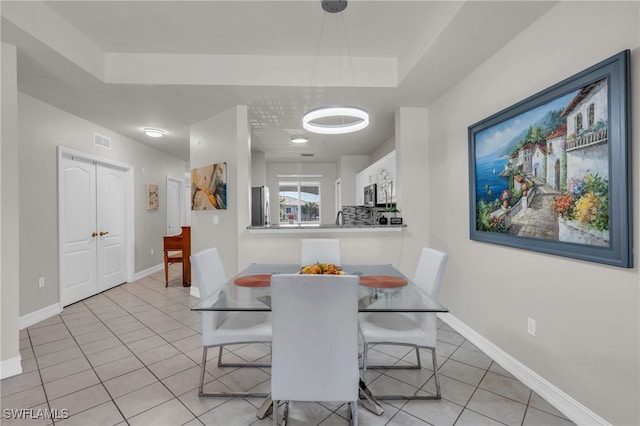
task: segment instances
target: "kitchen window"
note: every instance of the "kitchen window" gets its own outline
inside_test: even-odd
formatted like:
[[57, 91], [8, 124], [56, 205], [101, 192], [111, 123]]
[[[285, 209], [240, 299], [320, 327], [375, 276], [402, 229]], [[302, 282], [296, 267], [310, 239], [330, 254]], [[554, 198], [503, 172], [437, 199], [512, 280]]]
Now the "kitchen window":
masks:
[[321, 203], [320, 190], [320, 182], [308, 181], [279, 181], [279, 223], [284, 224], [294, 223], [297, 224], [320, 224], [320, 207]]

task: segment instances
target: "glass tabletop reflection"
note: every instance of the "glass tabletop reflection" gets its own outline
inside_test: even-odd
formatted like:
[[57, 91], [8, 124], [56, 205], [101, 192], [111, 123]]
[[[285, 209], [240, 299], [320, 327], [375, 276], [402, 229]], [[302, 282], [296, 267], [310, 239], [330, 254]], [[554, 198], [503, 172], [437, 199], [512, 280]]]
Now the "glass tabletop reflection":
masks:
[[[341, 265], [345, 274], [371, 278], [363, 281], [359, 287], [359, 312], [448, 312], [448, 310], [421, 290], [407, 277], [390, 264], [364, 264], [360, 265]], [[271, 311], [271, 294], [269, 286], [248, 287], [235, 284], [236, 278], [260, 275], [287, 274], [298, 273], [300, 266], [296, 264], [252, 264], [231, 279], [218, 291], [201, 300], [192, 310], [197, 311]], [[399, 287], [387, 287], [388, 284], [398, 282], [398, 279], [406, 280], [407, 284]], [[387, 281], [384, 277], [391, 277]]]

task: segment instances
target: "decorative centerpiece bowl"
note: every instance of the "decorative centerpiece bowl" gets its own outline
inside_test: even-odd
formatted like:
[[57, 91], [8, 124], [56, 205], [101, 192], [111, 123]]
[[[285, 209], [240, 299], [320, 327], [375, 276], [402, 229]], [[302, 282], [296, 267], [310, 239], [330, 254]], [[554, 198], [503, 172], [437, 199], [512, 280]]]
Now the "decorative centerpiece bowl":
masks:
[[346, 274], [340, 266], [328, 263], [321, 263], [320, 262], [310, 265], [302, 266], [299, 273], [304, 274], [323, 274], [342, 275]]

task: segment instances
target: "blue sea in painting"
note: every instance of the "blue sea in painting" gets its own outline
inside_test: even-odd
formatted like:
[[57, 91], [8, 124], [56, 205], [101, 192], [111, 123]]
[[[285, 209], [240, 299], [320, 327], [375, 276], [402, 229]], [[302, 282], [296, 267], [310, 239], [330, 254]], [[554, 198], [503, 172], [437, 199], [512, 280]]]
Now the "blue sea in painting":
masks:
[[[499, 197], [502, 191], [509, 188], [508, 177], [501, 177], [500, 174], [508, 160], [507, 158], [497, 158], [488, 156], [486, 157], [477, 159], [476, 168], [476, 200], [492, 201]], [[489, 198], [488, 197], [486, 185], [488, 184], [493, 195]]]

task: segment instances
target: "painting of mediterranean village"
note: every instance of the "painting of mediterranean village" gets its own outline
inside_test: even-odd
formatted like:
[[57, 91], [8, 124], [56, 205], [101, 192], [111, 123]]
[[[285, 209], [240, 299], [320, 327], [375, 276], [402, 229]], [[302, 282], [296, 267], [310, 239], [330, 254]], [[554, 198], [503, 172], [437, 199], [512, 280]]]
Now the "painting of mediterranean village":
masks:
[[521, 114], [480, 131], [475, 136], [476, 230], [499, 233], [532, 238], [606, 247], [610, 247], [609, 226], [609, 164], [607, 78], [604, 78]]

